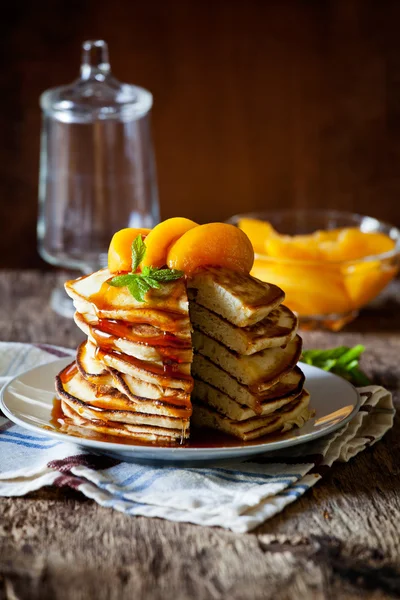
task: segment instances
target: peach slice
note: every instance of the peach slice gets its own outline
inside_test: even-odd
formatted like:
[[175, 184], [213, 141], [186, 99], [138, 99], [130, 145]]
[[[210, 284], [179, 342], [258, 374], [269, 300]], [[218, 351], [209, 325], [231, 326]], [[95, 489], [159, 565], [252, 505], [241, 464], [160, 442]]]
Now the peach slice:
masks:
[[300, 315], [314, 315], [346, 312], [352, 309], [352, 303], [347, 291], [340, 269], [333, 265], [327, 265], [322, 269], [320, 265], [311, 265], [303, 266], [294, 262], [290, 264], [281, 264], [271, 261], [261, 259], [255, 261], [251, 274], [258, 279], [276, 284], [284, 290], [286, 295], [285, 304]]
[[200, 225], [188, 231], [174, 243], [168, 254], [167, 263], [169, 267], [181, 270], [190, 275], [198, 268], [205, 266], [219, 266], [246, 274], [250, 272], [254, 259], [254, 253], [252, 245], [246, 234], [235, 226], [224, 223], [211, 223]]
[[243, 218], [238, 222], [238, 226], [249, 238], [256, 253], [264, 253], [266, 240], [270, 238], [278, 235], [275, 230], [269, 222], [248, 218]]
[[295, 236], [276, 236], [265, 241], [265, 248], [267, 255], [276, 258], [311, 261], [315, 261], [321, 259], [321, 256], [318, 243], [312, 235], [299, 235]]
[[342, 268], [344, 282], [353, 305], [354, 310], [360, 308], [378, 295], [386, 286], [396, 274], [398, 270], [397, 266], [391, 265], [389, 261], [365, 261], [365, 262], [345, 264]]
[[176, 217], [165, 220], [154, 227], [150, 232], [146, 239], [146, 254], [142, 262], [143, 266], [163, 267], [167, 261], [167, 256], [170, 248], [181, 236], [191, 229], [199, 225], [190, 219], [180, 217]]
[[132, 243], [137, 236], [141, 234], [144, 239], [147, 236], [151, 230], [146, 228], [124, 228], [114, 234], [109, 247], [108, 256], [108, 268], [111, 273], [126, 272], [131, 271], [132, 265], [132, 253], [131, 249]]
[[350, 261], [360, 259], [367, 256], [371, 256], [390, 251], [394, 248], [395, 242], [388, 236], [379, 232], [363, 232], [356, 228], [343, 228], [339, 234], [335, 242], [328, 243], [321, 248], [324, 260], [333, 261]]

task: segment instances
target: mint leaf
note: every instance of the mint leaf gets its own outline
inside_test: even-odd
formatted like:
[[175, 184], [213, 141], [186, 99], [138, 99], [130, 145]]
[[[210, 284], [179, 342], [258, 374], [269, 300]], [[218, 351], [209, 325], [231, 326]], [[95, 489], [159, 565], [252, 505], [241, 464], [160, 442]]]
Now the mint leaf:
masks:
[[142, 261], [145, 255], [146, 251], [146, 246], [143, 240], [141, 235], [139, 234], [132, 243], [132, 273], [135, 273], [137, 269]]
[[142, 274], [141, 279], [144, 281], [152, 288], [156, 288], [159, 289], [162, 287], [160, 283], [155, 279], [149, 276], [147, 277], [143, 275]]
[[166, 282], [176, 280], [182, 278], [185, 272], [174, 269], [160, 269], [153, 272], [151, 276], [154, 280], [162, 282]]
[[132, 296], [139, 302], [145, 302], [145, 295], [148, 291], [149, 287], [144, 284], [138, 277], [137, 277], [132, 279], [128, 286], [128, 289]]
[[149, 266], [144, 266], [142, 269], [142, 276], [147, 277], [147, 276], [151, 276], [152, 270], [153, 268]]
[[127, 286], [130, 293], [137, 301], [142, 302], [145, 300], [142, 296], [141, 290], [138, 288], [136, 279], [133, 279]]
[[129, 274], [127, 275], [115, 276], [114, 278], [107, 282], [111, 285], [115, 287], [120, 287], [129, 286], [132, 280], [132, 276], [133, 275]]

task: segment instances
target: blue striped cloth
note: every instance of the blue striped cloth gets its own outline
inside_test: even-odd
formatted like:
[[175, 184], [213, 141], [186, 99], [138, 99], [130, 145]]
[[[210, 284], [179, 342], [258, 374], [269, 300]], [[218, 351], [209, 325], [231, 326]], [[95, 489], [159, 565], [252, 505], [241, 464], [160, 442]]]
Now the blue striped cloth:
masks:
[[[73, 443], [60, 442], [41, 434], [34, 434], [14, 424], [0, 414], [0, 496], [20, 496], [46, 485], [67, 486], [78, 490], [101, 505], [132, 515], [140, 515], [211, 526], [219, 526], [238, 532], [247, 532], [281, 511], [319, 481], [328, 468], [336, 461], [347, 461], [361, 451], [379, 440], [393, 424], [394, 410], [390, 393], [380, 387], [372, 386], [360, 390], [363, 404], [359, 413], [347, 426], [332, 435], [308, 444], [265, 455], [245, 462], [219, 464], [197, 468], [162, 466], [153, 467], [141, 464], [119, 462], [113, 459], [85, 452]], [[74, 352], [45, 345], [30, 345], [14, 343], [0, 343], [0, 383], [5, 383], [13, 376], [33, 367]]]

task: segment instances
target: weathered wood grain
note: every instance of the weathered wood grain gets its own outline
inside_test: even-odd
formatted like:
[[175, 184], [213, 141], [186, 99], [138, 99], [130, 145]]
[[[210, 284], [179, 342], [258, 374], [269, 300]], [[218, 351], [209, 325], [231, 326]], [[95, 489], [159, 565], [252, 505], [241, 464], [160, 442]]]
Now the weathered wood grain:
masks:
[[[276, 517], [251, 534], [239, 535], [221, 530], [140, 517], [134, 518], [103, 508], [73, 491], [46, 489], [24, 498], [0, 499], [0, 600], [94, 599], [117, 600], [150, 598], [155, 600], [218, 599], [228, 597], [232, 600], [276, 598], [294, 599], [363, 598], [380, 599], [400, 595], [400, 426], [397, 419], [395, 427], [381, 442], [346, 465], [336, 465], [322, 482]], [[65, 279], [65, 275], [56, 273], [4, 272], [0, 274], [0, 339], [47, 342], [73, 347], [82, 338], [73, 323], [52, 313], [48, 305], [49, 294], [56, 282]], [[304, 336], [307, 347], [363, 343], [369, 348], [363, 365], [373, 378], [392, 389], [398, 403], [400, 375], [400, 310], [399, 285], [395, 284], [385, 301], [385, 312], [371, 308], [343, 333], [337, 334], [306, 332]]]

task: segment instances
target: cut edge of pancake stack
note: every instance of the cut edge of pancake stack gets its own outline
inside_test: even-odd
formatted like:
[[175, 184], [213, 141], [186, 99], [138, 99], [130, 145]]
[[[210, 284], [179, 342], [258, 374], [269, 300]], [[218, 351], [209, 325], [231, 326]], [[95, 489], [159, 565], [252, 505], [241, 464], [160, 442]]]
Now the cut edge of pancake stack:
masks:
[[194, 379], [192, 423], [198, 426], [216, 428], [246, 441], [255, 439], [273, 432], [284, 432], [295, 426], [301, 427], [311, 416], [309, 405], [309, 393], [303, 388], [304, 376], [297, 364], [301, 354], [302, 342], [297, 333], [298, 319], [288, 308], [282, 305], [284, 293], [276, 286], [262, 282], [254, 278], [218, 268], [207, 268], [188, 281], [191, 324], [194, 329], [192, 338], [195, 353], [192, 366]]
[[167, 283], [160, 289], [151, 290], [146, 303], [137, 302], [125, 288], [112, 287], [107, 283], [112, 276], [106, 268], [93, 274], [67, 283], [65, 287], [76, 307], [75, 322], [88, 338], [77, 349], [76, 360], [56, 377], [56, 390], [60, 398], [64, 418], [62, 426], [68, 432], [90, 431], [95, 435], [116, 436], [165, 445], [183, 443], [189, 438], [191, 409], [190, 395], [193, 385], [190, 369], [193, 354], [186, 288], [183, 280]]

